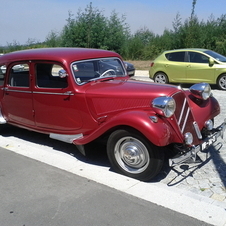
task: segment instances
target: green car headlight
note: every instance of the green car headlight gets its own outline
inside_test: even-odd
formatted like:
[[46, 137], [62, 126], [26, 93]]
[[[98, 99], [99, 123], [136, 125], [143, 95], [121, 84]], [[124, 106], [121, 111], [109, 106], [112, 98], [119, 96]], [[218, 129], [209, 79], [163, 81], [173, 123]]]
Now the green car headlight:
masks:
[[199, 84], [194, 84], [194, 85], [190, 87], [190, 91], [193, 95], [199, 99], [207, 100], [212, 94], [210, 85], [207, 83], [197, 83]]
[[152, 105], [152, 106], [156, 112], [158, 114], [162, 115], [166, 117], [171, 117], [174, 113], [176, 108], [176, 104], [174, 99], [172, 97], [168, 97], [164, 96], [165, 97], [158, 97], [153, 100]]

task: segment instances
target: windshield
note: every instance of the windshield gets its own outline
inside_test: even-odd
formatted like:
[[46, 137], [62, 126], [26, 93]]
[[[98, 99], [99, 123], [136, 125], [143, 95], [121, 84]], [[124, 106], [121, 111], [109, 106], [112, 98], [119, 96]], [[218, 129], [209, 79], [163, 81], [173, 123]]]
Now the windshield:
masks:
[[208, 51], [203, 52], [209, 55], [217, 60], [222, 62], [226, 62], [226, 57], [220, 54], [213, 51], [208, 50]]
[[72, 69], [73, 73], [76, 83], [81, 85], [82, 84], [98, 79], [105, 77], [119, 77], [126, 76], [126, 73], [122, 62], [117, 58], [105, 58], [103, 59], [95, 59], [83, 61], [75, 62], [72, 65]]

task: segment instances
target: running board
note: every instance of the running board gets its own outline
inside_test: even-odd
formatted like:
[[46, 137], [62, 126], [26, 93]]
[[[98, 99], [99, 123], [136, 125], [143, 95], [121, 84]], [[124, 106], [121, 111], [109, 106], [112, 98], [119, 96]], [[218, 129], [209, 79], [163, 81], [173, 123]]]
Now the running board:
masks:
[[49, 137], [53, 139], [54, 139], [68, 143], [73, 143], [74, 140], [78, 139], [83, 137], [83, 134], [79, 134], [69, 135], [60, 134], [50, 133]]

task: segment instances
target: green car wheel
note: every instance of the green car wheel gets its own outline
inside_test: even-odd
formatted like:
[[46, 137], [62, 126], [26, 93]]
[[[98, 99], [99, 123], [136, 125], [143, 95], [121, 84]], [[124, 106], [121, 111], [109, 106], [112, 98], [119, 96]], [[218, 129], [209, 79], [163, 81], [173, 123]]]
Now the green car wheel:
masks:
[[226, 90], [226, 74], [224, 74], [220, 76], [219, 77], [217, 80], [217, 84], [218, 88], [222, 90]]
[[161, 72], [157, 72], [159, 73], [155, 73], [157, 74], [155, 75], [153, 80], [155, 80], [153, 81], [157, 83], [161, 83], [165, 84], [169, 83], [168, 77], [165, 73]]

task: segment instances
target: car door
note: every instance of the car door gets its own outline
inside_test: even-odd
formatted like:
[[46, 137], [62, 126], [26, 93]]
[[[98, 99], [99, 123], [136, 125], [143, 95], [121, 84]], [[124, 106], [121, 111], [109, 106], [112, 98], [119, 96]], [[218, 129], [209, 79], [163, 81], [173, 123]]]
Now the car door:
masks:
[[34, 116], [32, 100], [32, 90], [30, 80], [31, 82], [30, 75], [30, 63], [26, 62], [21, 62], [8, 66], [6, 73], [7, 78], [6, 79], [7, 81], [4, 89], [2, 103], [2, 110], [7, 121], [25, 126], [34, 126]]
[[75, 92], [73, 90], [70, 85], [68, 77], [61, 78], [58, 73], [58, 72], [64, 68], [59, 64], [55, 63], [37, 62], [33, 65], [34, 67], [34, 73], [35, 77], [34, 81], [33, 98], [33, 103], [34, 107], [35, 117], [36, 126], [41, 129], [53, 132], [59, 133], [63, 133], [67, 132], [74, 131], [80, 128], [82, 124], [82, 120], [80, 114], [79, 108], [81, 104], [76, 98]]
[[186, 68], [187, 64], [185, 61], [185, 51], [181, 51], [177, 52], [174, 52], [168, 53], [167, 52], [166, 57], [168, 60], [167, 62], [164, 62], [164, 69], [166, 73], [169, 78], [170, 82], [184, 82], [186, 79]]
[[215, 71], [215, 67], [209, 65], [209, 57], [201, 53], [197, 52], [188, 52], [188, 57], [189, 61], [186, 72], [187, 78], [187, 82], [190, 83], [195, 83], [204, 82], [211, 83], [215, 83], [215, 79], [214, 75]]

